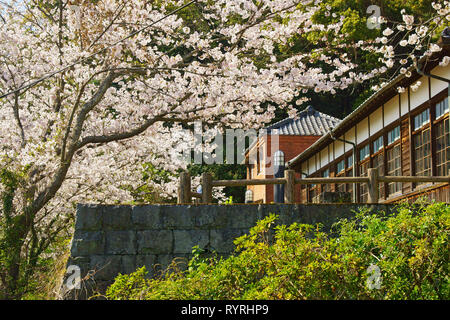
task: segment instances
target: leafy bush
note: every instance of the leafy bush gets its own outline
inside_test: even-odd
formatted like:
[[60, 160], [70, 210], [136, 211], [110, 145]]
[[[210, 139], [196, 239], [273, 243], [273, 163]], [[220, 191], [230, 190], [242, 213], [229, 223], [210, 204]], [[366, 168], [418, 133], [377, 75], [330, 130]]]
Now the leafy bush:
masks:
[[[297, 224], [274, 226], [277, 217], [273, 214], [260, 221], [245, 235], [235, 240], [236, 252], [228, 258], [217, 258], [201, 259], [196, 255], [186, 271], [173, 272], [169, 270], [158, 279], [145, 279], [146, 269], [142, 268], [130, 275], [119, 275], [114, 284], [106, 291], [109, 299], [449, 299], [449, 238], [450, 207], [443, 203], [400, 205], [394, 215], [387, 216], [383, 213], [372, 214], [365, 209], [360, 210], [355, 219], [341, 221], [335, 225], [332, 235], [323, 232], [319, 226]], [[380, 271], [379, 286], [373, 281], [377, 275], [369, 271], [373, 268]]]

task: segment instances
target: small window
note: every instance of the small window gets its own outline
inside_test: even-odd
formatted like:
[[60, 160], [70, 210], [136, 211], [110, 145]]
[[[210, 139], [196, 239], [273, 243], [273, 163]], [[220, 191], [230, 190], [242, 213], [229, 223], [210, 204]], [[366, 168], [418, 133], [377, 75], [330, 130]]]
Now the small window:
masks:
[[337, 171], [338, 173], [344, 171], [345, 169], [345, 160], [340, 161], [337, 165]]
[[[387, 150], [387, 176], [401, 176], [401, 153], [400, 144], [398, 144], [393, 147]], [[393, 194], [402, 190], [402, 184], [399, 182], [392, 182], [388, 184], [388, 193], [389, 195]]]
[[395, 128], [388, 132], [388, 144], [390, 144], [396, 141], [400, 138], [400, 126], [395, 127]]
[[[373, 158], [372, 164], [372, 168], [377, 169], [380, 176], [383, 176], [384, 174], [384, 154], [382, 151], [375, 156]], [[381, 198], [384, 194], [384, 183], [380, 183], [379, 186], [379, 198]]]
[[419, 129], [428, 123], [429, 123], [430, 117], [430, 111], [431, 110], [427, 109], [415, 117], [414, 118], [414, 130], [418, 130]]
[[379, 150], [383, 148], [383, 136], [381, 136], [373, 142], [373, 152], [375, 153], [379, 151]]
[[438, 176], [446, 176], [450, 174], [450, 136], [449, 119], [444, 119], [446, 120], [438, 122], [435, 127], [435, 132], [436, 142], [435, 140], [436, 148], [436, 154], [435, 152], [436, 160], [436, 167]]
[[[322, 191], [325, 192], [330, 192], [331, 190], [331, 185], [329, 184], [323, 184], [322, 187]], [[322, 177], [326, 178], [329, 177], [329, 169], [327, 169], [322, 172]]]
[[347, 158], [347, 168], [349, 168], [353, 167], [353, 155], [352, 155], [348, 157]]
[[[431, 138], [430, 129], [428, 128], [413, 136], [414, 148], [415, 172], [416, 176], [431, 176]], [[418, 186], [421, 183], [417, 183]]]
[[370, 150], [369, 145], [367, 145], [361, 149], [360, 150], [360, 161], [361, 161], [367, 158], [370, 154]]
[[[360, 202], [362, 203], [366, 203], [368, 200], [368, 187], [366, 183], [361, 183], [360, 185], [359, 183], [360, 195]], [[367, 176], [370, 164], [369, 162], [365, 162], [365, 163], [360, 165], [360, 176]]]
[[445, 98], [445, 99], [436, 104], [435, 108], [436, 114], [436, 119], [444, 115], [449, 112], [449, 109], [448, 98]]

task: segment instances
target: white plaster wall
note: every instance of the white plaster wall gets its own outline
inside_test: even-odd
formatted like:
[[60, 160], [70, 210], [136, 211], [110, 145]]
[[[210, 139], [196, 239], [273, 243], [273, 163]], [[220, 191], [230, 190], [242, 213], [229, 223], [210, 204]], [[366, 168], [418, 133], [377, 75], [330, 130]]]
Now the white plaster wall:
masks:
[[[448, 89], [448, 83], [443, 81], [431, 78], [431, 95], [433, 96], [445, 89]], [[430, 73], [439, 76], [443, 77], [447, 79], [450, 79], [450, 64], [445, 67], [436, 66]]]
[[422, 82], [421, 83], [421, 84], [417, 91], [413, 92], [410, 88], [410, 94], [411, 110], [415, 109], [416, 108], [425, 102], [429, 100], [429, 90], [428, 77], [421, 77], [418, 81]]
[[308, 174], [311, 174], [315, 172], [315, 158], [314, 156], [308, 159], [308, 163], [309, 167]]
[[321, 150], [320, 155], [320, 167], [322, 168], [328, 164], [328, 149], [326, 146], [325, 148]]
[[408, 105], [408, 92], [406, 91], [400, 94], [401, 114], [401, 116], [402, 116], [408, 113], [409, 108]]
[[[355, 129], [356, 128], [352, 127], [345, 133], [345, 140], [352, 142], [355, 142]], [[353, 147], [349, 144], [347, 144], [345, 148], [346, 151], [348, 151], [348, 150]]]
[[357, 143], [359, 143], [369, 138], [369, 133], [368, 118], [366, 118], [357, 124]]
[[382, 130], [383, 126], [382, 109], [382, 107], [379, 107], [379, 108], [372, 113], [371, 113], [369, 117], [370, 121], [370, 134], [373, 135], [377, 133], [378, 131]]
[[[335, 141], [335, 157], [337, 158], [343, 155], [344, 153], [344, 143], [341, 141]], [[343, 137], [339, 137], [342, 139], [343, 139]]]
[[399, 99], [397, 95], [391, 99], [384, 104], [384, 116], [385, 126], [386, 126], [395, 121], [399, 119]]

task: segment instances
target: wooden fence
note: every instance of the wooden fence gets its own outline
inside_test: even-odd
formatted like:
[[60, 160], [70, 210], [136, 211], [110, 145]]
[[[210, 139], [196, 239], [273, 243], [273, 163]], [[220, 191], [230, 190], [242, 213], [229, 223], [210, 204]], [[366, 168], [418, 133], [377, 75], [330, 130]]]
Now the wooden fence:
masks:
[[450, 176], [380, 176], [377, 169], [368, 169], [368, 175], [360, 177], [337, 177], [315, 178], [295, 178], [295, 170], [285, 170], [285, 178], [254, 179], [232, 180], [212, 180], [211, 174], [207, 173], [202, 173], [202, 193], [191, 192], [191, 180], [188, 172], [182, 172], [179, 179], [178, 198], [178, 203], [181, 204], [191, 203], [192, 198], [199, 198], [203, 204], [212, 203], [212, 189], [215, 187], [226, 187], [256, 185], [262, 185], [285, 184], [284, 194], [285, 198], [285, 203], [295, 203], [295, 193], [294, 188], [296, 184], [302, 184], [306, 185], [311, 184], [358, 183], [368, 183], [368, 203], [378, 203], [379, 197], [379, 183], [401, 182], [406, 183], [410, 182], [415, 183], [427, 182], [434, 183], [450, 183]]

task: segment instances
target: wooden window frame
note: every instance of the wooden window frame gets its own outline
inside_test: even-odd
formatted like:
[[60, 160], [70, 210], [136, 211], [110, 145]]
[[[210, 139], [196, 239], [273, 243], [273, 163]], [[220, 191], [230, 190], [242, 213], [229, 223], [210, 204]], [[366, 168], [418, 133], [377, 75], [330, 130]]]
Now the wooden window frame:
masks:
[[[444, 127], [444, 132], [443, 136], [445, 140], [445, 123], [447, 122], [447, 130], [449, 130], [448, 126], [450, 126], [449, 111], [448, 111], [437, 117], [436, 112], [436, 106], [443, 101], [447, 100], [447, 105], [450, 105], [449, 96], [440, 99], [434, 103], [433, 103], [431, 107], [434, 112], [434, 116], [432, 121], [433, 131], [432, 139], [432, 143], [434, 147], [434, 150], [431, 155], [435, 158], [433, 162], [434, 169], [435, 175], [443, 175], [438, 173], [438, 167], [442, 166], [449, 166], [450, 161], [447, 156], [447, 152], [449, 152], [448, 148], [450, 148], [449, 143], [449, 138], [447, 138], [446, 145], [443, 151], [437, 149], [437, 144], [439, 138], [441, 138], [437, 136], [437, 132], [438, 126], [443, 125]], [[441, 164], [437, 163], [439, 158], [437, 154], [441, 152], [444, 153], [445, 161]], [[450, 175], [450, 173], [448, 169], [445, 175]]]
[[[385, 151], [386, 164], [385, 171], [386, 175], [390, 176], [391, 175], [395, 175], [397, 174], [392, 174], [392, 171], [397, 171], [398, 169], [401, 176], [402, 174], [402, 160], [401, 139], [397, 139], [395, 142], [390, 144], [391, 145], [386, 146]], [[402, 193], [402, 183], [398, 182], [390, 182], [392, 183], [387, 183], [385, 187], [386, 193], [386, 199], [393, 197], [395, 197]], [[391, 161], [395, 161], [395, 157], [394, 159], [389, 159], [390, 152], [397, 147], [399, 148], [399, 157], [400, 163], [399, 167], [394, 169], [395, 170], [389, 170], [389, 165]], [[396, 184], [395, 190], [397, 191], [391, 193], [390, 186], [394, 184], [395, 186]]]
[[[412, 136], [411, 147], [413, 151], [413, 157], [412, 162], [414, 166], [414, 176], [420, 176], [424, 175], [424, 173], [429, 171], [429, 176], [433, 176], [433, 163], [435, 162], [435, 158], [432, 151], [433, 140], [433, 129], [431, 115], [430, 105], [428, 103], [427, 106], [419, 111], [413, 115], [413, 123], [415, 122], [414, 120], [417, 115], [423, 113], [427, 108], [430, 112], [430, 120], [424, 125], [423, 125], [418, 129], [412, 131]], [[424, 156], [419, 159], [423, 162], [426, 160], [429, 161], [429, 168], [425, 170], [423, 163], [421, 169], [419, 172], [417, 167], [418, 161], [417, 152], [416, 154], [417, 149], [426, 147], [426, 144], [429, 144], [429, 153], [425, 156]], [[416, 147], [416, 137], [420, 135], [422, 139], [420, 147]], [[425, 132], [428, 132], [429, 137], [429, 141], [427, 143], [423, 143], [423, 139]], [[422, 183], [416, 183], [415, 187], [422, 187], [425, 185]], [[427, 182], [426, 186], [430, 185]]]
[[[359, 176], [362, 177], [367, 176], [368, 170], [371, 166], [371, 159], [370, 154], [369, 156], [359, 163], [358, 167], [359, 171]], [[366, 183], [359, 183], [358, 186], [359, 193], [358, 198], [361, 203], [367, 203], [368, 199], [368, 187]], [[363, 172], [363, 167], [367, 166], [365, 173], [361, 173]]]
[[[385, 162], [386, 155], [384, 151], [385, 151], [384, 140], [384, 136], [380, 135], [378, 138], [373, 140], [374, 141], [378, 140], [381, 136], [383, 139], [383, 147], [381, 148], [370, 156], [371, 160], [371, 167], [375, 169], [377, 169], [380, 176], [384, 176], [386, 171], [385, 166], [386, 160]], [[379, 199], [385, 198], [384, 197], [385, 191], [385, 187], [383, 183], [382, 182], [381, 187], [379, 190]], [[382, 156], [381, 167], [379, 162], [377, 161], [378, 165], [376, 168], [375, 168], [374, 161], [376, 159], [380, 156]]]

